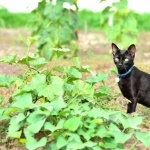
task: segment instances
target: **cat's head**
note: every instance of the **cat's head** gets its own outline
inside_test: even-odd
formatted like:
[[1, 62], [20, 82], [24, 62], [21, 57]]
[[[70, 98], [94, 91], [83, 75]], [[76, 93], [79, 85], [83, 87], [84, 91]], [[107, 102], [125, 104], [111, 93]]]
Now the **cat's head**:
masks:
[[112, 51], [114, 63], [115, 63], [119, 72], [119, 73], [123, 73], [127, 71], [134, 65], [134, 60], [136, 48], [134, 44], [131, 44], [128, 48], [127, 50], [120, 50], [116, 44], [112, 43]]

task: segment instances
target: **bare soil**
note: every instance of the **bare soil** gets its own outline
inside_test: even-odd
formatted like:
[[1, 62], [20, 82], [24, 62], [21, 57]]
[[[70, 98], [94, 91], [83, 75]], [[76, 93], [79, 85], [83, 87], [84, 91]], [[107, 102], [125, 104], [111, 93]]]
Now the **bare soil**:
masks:
[[[110, 74], [110, 68], [115, 67], [112, 60], [111, 51], [111, 43], [107, 42], [107, 40], [104, 34], [100, 32], [92, 32], [94, 31], [82, 32], [80, 30], [79, 35], [79, 48], [81, 61], [83, 65], [89, 65], [97, 72], [109, 72]], [[23, 37], [27, 37], [30, 35], [27, 29], [9, 29], [1, 28], [0, 31], [0, 57], [7, 55], [12, 55], [16, 52], [17, 52], [19, 57], [24, 56], [24, 53], [25, 55], [27, 49], [24, 43], [19, 40]], [[135, 62], [135, 65], [140, 68], [140, 69], [150, 73], [150, 42], [149, 38], [150, 36], [150, 32], [142, 32], [139, 34], [138, 41], [137, 45], [136, 43], [137, 50]], [[123, 102], [124, 98], [122, 97], [120, 92], [115, 81], [115, 75], [111, 74], [109, 78], [109, 81], [106, 82], [107, 86], [111, 87], [111, 88], [116, 90], [118, 92], [114, 92], [114, 100], [109, 104], [112, 105], [119, 105], [125, 112], [126, 108], [126, 107]], [[0, 150], [10, 150], [8, 149], [17, 150], [24, 150], [25, 148], [18, 146], [18, 142], [16, 145], [16, 141], [10, 140], [5, 142], [5, 133], [0, 133]], [[0, 74], [16, 75], [21, 73], [21, 71], [18, 67], [14, 66], [11, 66], [4, 63], [0, 63]], [[149, 131], [150, 133], [150, 111], [149, 109], [139, 105], [138, 106], [136, 114], [145, 115], [147, 116], [146, 121], [145, 119], [146, 124], [142, 126], [142, 130], [145, 131]], [[0, 95], [4, 95], [6, 100], [9, 98], [9, 91], [5, 88], [1, 88], [0, 91]], [[128, 150], [133, 144], [135, 140], [134, 139], [129, 141], [125, 144]], [[145, 149], [143, 145], [139, 142], [136, 147], [136, 150], [141, 150]], [[68, 63], [68, 61], [63, 61], [62, 65]], [[36, 49], [34, 45], [32, 49]], [[2, 126], [1, 124], [0, 127]]]

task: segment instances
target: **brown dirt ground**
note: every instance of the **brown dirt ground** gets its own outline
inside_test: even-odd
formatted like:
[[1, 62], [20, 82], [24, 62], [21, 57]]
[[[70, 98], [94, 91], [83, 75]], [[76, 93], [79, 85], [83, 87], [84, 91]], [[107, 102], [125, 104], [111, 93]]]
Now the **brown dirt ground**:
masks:
[[[81, 63], [84, 65], [89, 65], [97, 72], [109, 72], [110, 74], [109, 68], [115, 67], [112, 60], [111, 53], [111, 43], [108, 43], [104, 34], [100, 32], [97, 32], [90, 31], [86, 32], [79, 32], [79, 46]], [[19, 57], [24, 55], [26, 52], [26, 47], [24, 43], [20, 41], [21, 37], [27, 37], [30, 35], [27, 29], [10, 29], [0, 28], [0, 57], [7, 55], [11, 55], [15, 52], [19, 53]], [[138, 43], [136, 44], [137, 50], [135, 65], [139, 67], [142, 71], [143, 70], [147, 72], [150, 72], [150, 42], [149, 38], [150, 36], [150, 32], [142, 32], [141, 34], [140, 32], [138, 39]], [[126, 110], [126, 107], [121, 103], [122, 99], [124, 99], [121, 95], [116, 83], [115, 82], [115, 75], [111, 74], [109, 82], [106, 82], [107, 86], [112, 87], [110, 88], [116, 89], [117, 92], [114, 93], [114, 97], [117, 99], [109, 103], [115, 105], [120, 105], [121, 109]], [[3, 63], [0, 63], [0, 74], [6, 74], [11, 75], [20, 74], [21, 70], [15, 66], [11, 66]], [[146, 125], [142, 127], [143, 132], [144, 131], [150, 131], [150, 115], [149, 117], [150, 110], [142, 106], [138, 105], [137, 112], [137, 114], [146, 115], [148, 116], [146, 121]], [[17, 150], [24, 150], [24, 148], [22, 147], [15, 146], [15, 141], [9, 141], [5, 143], [1, 146], [0, 144], [0, 150], [10, 149]], [[0, 95], [5, 95], [6, 99], [9, 97], [9, 91], [4, 88], [0, 88]], [[142, 144], [139, 143], [135, 148], [137, 150], [141, 150], [145, 149]], [[129, 149], [130, 145], [132, 145], [134, 141], [134, 137], [132, 141], [128, 141], [126, 145], [127, 149]], [[65, 62], [61, 62], [62, 65], [68, 64], [68, 61], [63, 61]], [[0, 135], [1, 141], [2, 134], [0, 134], [1, 136]], [[46, 67], [50, 67], [50, 63], [49, 65]], [[33, 48], [34, 50], [34, 45]]]

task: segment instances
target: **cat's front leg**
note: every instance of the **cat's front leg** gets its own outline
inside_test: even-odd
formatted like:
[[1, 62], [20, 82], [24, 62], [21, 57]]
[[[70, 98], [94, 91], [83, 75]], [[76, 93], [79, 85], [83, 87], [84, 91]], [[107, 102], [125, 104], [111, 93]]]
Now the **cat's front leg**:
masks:
[[127, 106], [127, 113], [132, 113], [136, 111], [137, 102], [129, 102]]

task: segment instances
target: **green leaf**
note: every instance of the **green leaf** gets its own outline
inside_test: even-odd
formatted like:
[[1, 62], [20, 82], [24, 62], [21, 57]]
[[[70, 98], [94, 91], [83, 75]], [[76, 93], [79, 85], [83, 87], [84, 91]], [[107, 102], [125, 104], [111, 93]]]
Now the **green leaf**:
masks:
[[25, 119], [26, 118], [24, 114], [25, 113], [19, 113], [16, 117], [16, 122], [18, 123]]
[[112, 132], [116, 142], [118, 143], [122, 143], [123, 144], [127, 141], [132, 137], [133, 133], [126, 133], [114, 131], [115, 132]]
[[70, 131], [68, 140], [71, 141], [75, 141], [80, 143], [81, 141], [81, 137], [76, 133], [71, 133]]
[[42, 119], [44, 120], [41, 120], [35, 123], [33, 123], [26, 128], [24, 130], [25, 137], [28, 139], [32, 138], [34, 134], [39, 132], [42, 128], [43, 127], [46, 120], [47, 119]]
[[116, 76], [118, 73], [117, 68], [110, 68], [110, 71], [114, 73]]
[[46, 122], [44, 126], [45, 131], [46, 130], [50, 130], [49, 131], [53, 132], [58, 129], [55, 127], [57, 126], [53, 125], [50, 121], [48, 122]]
[[107, 128], [106, 130], [106, 128], [102, 123], [102, 126], [101, 124], [97, 130], [96, 134], [94, 134], [101, 138], [110, 137], [110, 132], [109, 132]]
[[23, 131], [17, 131], [12, 133], [11, 134], [10, 132], [8, 136], [12, 138], [15, 138], [20, 139], [22, 132]]
[[82, 75], [79, 70], [75, 69], [77, 68], [71, 67], [70, 66], [65, 68], [65, 72], [67, 73], [69, 77], [80, 78], [82, 77]]
[[67, 150], [72, 150], [70, 149], [76, 150], [83, 149], [85, 147], [84, 143], [80, 142], [72, 141], [68, 143], [67, 146]]
[[64, 52], [66, 52], [71, 51], [67, 48], [53, 48], [53, 51]]
[[121, 132], [121, 131], [115, 124], [111, 123], [110, 122], [109, 129], [111, 131]]
[[7, 108], [7, 110], [6, 108], [3, 114], [7, 116], [13, 115], [14, 114], [18, 112], [18, 108], [14, 107], [16, 108], [12, 107], [8, 108], [10, 107]]
[[22, 127], [20, 123], [19, 124], [14, 116], [12, 119], [11, 117], [10, 124], [8, 130], [8, 136], [16, 138], [20, 138], [21, 134], [21, 131], [19, 131], [21, 127]]
[[51, 76], [50, 81], [51, 79], [51, 83], [50, 84], [45, 86], [45, 88], [44, 86], [42, 92], [40, 88], [40, 90], [38, 90], [38, 94], [41, 95], [42, 95], [50, 99], [50, 100], [53, 99], [57, 94], [59, 96], [63, 94], [63, 80], [59, 77], [55, 76]]
[[[55, 96], [59, 96], [63, 94], [63, 81], [60, 77], [56, 76], [52, 76], [48, 78], [46, 78], [46, 75], [42, 74], [36, 74], [32, 79], [30, 84], [26, 86], [26, 89], [29, 90], [29, 89], [32, 90], [36, 90], [38, 95], [39, 96], [43, 96], [48, 98], [48, 100], [51, 100], [55, 98]], [[47, 81], [48, 80], [50, 81]]]
[[55, 66], [54, 65], [53, 70], [55, 70], [62, 73], [64, 72], [64, 67], [60, 66]]
[[35, 43], [36, 42], [37, 42], [40, 37], [41, 36], [32, 36], [34, 37], [22, 38], [21, 40], [26, 43], [28, 47]]
[[[54, 5], [50, 3], [48, 3], [45, 8], [44, 11], [44, 15], [48, 20], [53, 21], [58, 21], [62, 15], [63, 8], [62, 7], [60, 4]], [[55, 15], [56, 16], [53, 15], [54, 13]], [[51, 14], [50, 12], [51, 9]]]
[[12, 107], [16, 107], [22, 109], [27, 109], [35, 107], [34, 106], [33, 102], [32, 101], [32, 97], [31, 93], [23, 93], [23, 94], [13, 97], [13, 100]]
[[97, 78], [98, 76], [98, 82], [104, 82], [105, 80], [108, 76], [108, 74], [106, 73], [102, 73], [98, 74]]
[[93, 147], [97, 145], [97, 143], [90, 141], [86, 142], [83, 144], [87, 147], [93, 148]]
[[75, 90], [75, 86], [74, 85], [65, 83], [64, 85], [64, 89], [65, 91], [69, 91], [70, 92]]
[[45, 58], [36, 58], [38, 59], [29, 61], [29, 63], [32, 67], [33, 66], [38, 69], [42, 67], [46, 64], [47, 64], [47, 60], [46, 62]]
[[90, 130], [84, 130], [80, 128], [79, 130], [78, 128], [78, 134], [81, 135], [88, 141], [95, 135], [95, 129], [93, 128], [88, 129]]
[[113, 5], [115, 7], [119, 10], [122, 10], [127, 9], [128, 5], [128, 1], [126, 0], [125, 0], [118, 2], [114, 2]]
[[81, 66], [80, 69], [81, 72], [91, 72], [91, 67], [87, 65], [83, 66]]
[[15, 131], [17, 132], [9, 133], [8, 135], [9, 137], [14, 138], [20, 139], [22, 132], [23, 131]]
[[95, 76], [91, 76], [87, 78], [89, 79], [85, 80], [90, 83], [97, 83], [98, 82], [98, 78], [95, 74]]
[[68, 144], [68, 142], [63, 136], [59, 136], [57, 139], [56, 145], [57, 147], [57, 149], [61, 149], [62, 148]]
[[17, 54], [15, 54], [11, 56], [5, 56], [0, 59], [0, 62], [4, 62], [10, 64], [15, 64], [16, 62], [16, 60]]
[[44, 110], [43, 113], [43, 114], [47, 114], [48, 111], [49, 113], [48, 114], [52, 112], [54, 108], [53, 107], [49, 102], [43, 102], [45, 103], [41, 103], [36, 107], [41, 107], [42, 110], [43, 108], [48, 110], [49, 111]]
[[122, 143], [123, 144], [132, 137], [133, 133], [125, 133], [121, 132], [121, 131], [115, 124], [111, 123], [109, 127], [110, 132], [111, 132], [113, 137], [114, 137], [116, 142], [118, 143]]
[[96, 150], [102, 150], [99, 146], [95, 146], [91, 149]]
[[24, 138], [20, 138], [19, 141], [21, 144], [25, 144], [27, 141], [28, 140]]
[[[5, 110], [6, 110], [6, 108], [2, 108], [0, 107], [1, 108], [0, 111], [0, 116], [2, 116], [3, 115]], [[0, 118], [0, 120], [1, 120], [1, 119]]]
[[73, 60], [76, 65], [78, 68], [81, 67], [81, 63], [80, 62], [79, 57], [74, 57]]
[[73, 81], [74, 84], [76, 88], [77, 93], [88, 98], [92, 98], [93, 100], [94, 93], [94, 89], [92, 85], [84, 81], [80, 80], [75, 80], [77, 81]]
[[61, 118], [58, 122], [56, 126], [51, 123], [50, 121], [45, 123], [44, 128], [45, 130], [49, 130], [49, 131], [53, 132], [60, 129], [63, 129], [63, 127], [65, 120]]
[[26, 56], [17, 61], [17, 63], [24, 64], [28, 66], [29, 66], [29, 61], [34, 60], [35, 60], [34, 55], [33, 57], [29, 56]]
[[100, 142], [99, 145], [101, 147], [103, 147], [109, 149], [114, 149], [118, 147], [118, 143], [115, 143], [117, 142], [113, 139], [111, 138], [106, 138], [104, 143]]
[[123, 125], [124, 129], [131, 128], [135, 129], [139, 129], [138, 125], [140, 125], [142, 123], [143, 117], [136, 116], [128, 118], [126, 118], [122, 116], [121, 115], [118, 119], [119, 122]]
[[42, 119], [44, 120], [41, 120], [37, 122], [35, 123], [37, 124], [32, 124], [27, 127], [27, 129], [33, 133], [38, 133], [43, 126], [44, 124], [46, 119]]
[[0, 105], [1, 105], [4, 99], [4, 97], [2, 96], [0, 96]]
[[47, 138], [45, 137], [43, 137], [38, 141], [34, 139], [27, 141], [26, 144], [25, 144], [27, 149], [30, 150], [34, 150], [40, 147], [41, 147], [45, 146], [47, 142]]
[[52, 142], [49, 143], [51, 144], [48, 144], [44, 150], [57, 150], [56, 142], [54, 141]]
[[51, 101], [51, 105], [53, 106], [55, 112], [61, 111], [63, 109], [61, 108], [65, 108], [67, 105], [67, 103], [65, 103], [63, 98], [64, 97], [60, 96], [56, 98]]
[[17, 77], [15, 76], [9, 76], [1, 74], [0, 75], [0, 87], [10, 87], [12, 83], [16, 81], [17, 79]]
[[106, 110], [108, 109], [104, 110], [106, 109], [96, 108], [95, 107], [89, 111], [88, 116], [90, 117], [97, 118], [101, 117], [99, 118], [110, 119], [111, 115], [117, 114], [118, 112], [110, 110]]
[[99, 118], [95, 118], [97, 119], [93, 119], [92, 122], [93, 122], [100, 125], [101, 124], [103, 124], [103, 119]]
[[86, 81], [90, 83], [104, 82], [104, 81], [108, 76], [109, 75], [105, 73], [101, 73], [99, 74], [94, 76], [90, 76]]
[[96, 94], [97, 97], [104, 96], [109, 96], [110, 92], [110, 88], [106, 86], [101, 86], [100, 85], [99, 90]]
[[37, 109], [31, 113], [30, 114], [27, 119], [27, 122], [31, 124], [35, 124], [33, 123], [38, 122], [44, 119], [46, 118], [44, 117], [48, 117], [50, 114], [52, 110], [50, 112], [49, 110], [45, 110], [43, 111], [38, 108], [39, 109]]
[[136, 138], [140, 141], [147, 147], [149, 147], [150, 145], [150, 132], [136, 132], [135, 134]]
[[73, 117], [69, 119], [64, 123], [64, 128], [69, 130], [72, 131], [76, 131], [81, 124], [82, 122], [81, 123], [81, 118], [79, 117]]

